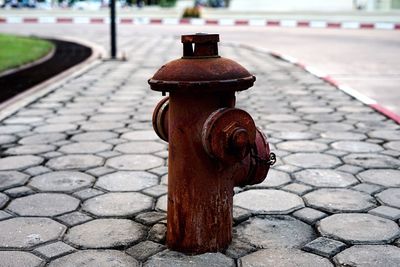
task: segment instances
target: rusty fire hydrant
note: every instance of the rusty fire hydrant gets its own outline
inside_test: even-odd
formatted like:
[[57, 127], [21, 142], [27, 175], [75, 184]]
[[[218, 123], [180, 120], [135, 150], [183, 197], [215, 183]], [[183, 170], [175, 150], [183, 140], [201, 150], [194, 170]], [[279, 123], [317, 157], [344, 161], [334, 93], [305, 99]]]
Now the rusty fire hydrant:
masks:
[[170, 93], [168, 97], [162, 99], [155, 109], [153, 115], [153, 127], [159, 137], [169, 143], [168, 188], [167, 245], [170, 249], [191, 254], [226, 250], [232, 239], [232, 215], [234, 187], [255, 184], [263, 181], [275, 159], [275, 155], [271, 153], [265, 136], [257, 129], [251, 116], [245, 111], [235, 108], [235, 92], [245, 90], [254, 85], [255, 77], [239, 64], [231, 60], [218, 56], [219, 34], [182, 35], [183, 57], [168, 63], [160, 68], [149, 81], [152, 90]]

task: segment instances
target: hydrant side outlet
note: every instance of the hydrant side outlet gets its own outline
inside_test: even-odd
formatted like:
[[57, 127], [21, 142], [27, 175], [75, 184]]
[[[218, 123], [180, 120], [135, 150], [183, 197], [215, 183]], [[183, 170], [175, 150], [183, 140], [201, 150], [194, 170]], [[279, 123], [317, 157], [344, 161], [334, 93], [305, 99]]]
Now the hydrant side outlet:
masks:
[[165, 65], [148, 81], [152, 90], [169, 92], [169, 97], [164, 98], [156, 107], [153, 114], [153, 127], [159, 137], [169, 143], [168, 186], [167, 245], [169, 249], [191, 254], [222, 251], [228, 247], [232, 239], [232, 216], [234, 187], [263, 182], [271, 164], [269, 147], [265, 137], [256, 127], [252, 118], [247, 112], [235, 108], [235, 92], [247, 89], [253, 85], [255, 77], [237, 63], [219, 56], [217, 43], [220, 35], [197, 34], [182, 36], [184, 56]]

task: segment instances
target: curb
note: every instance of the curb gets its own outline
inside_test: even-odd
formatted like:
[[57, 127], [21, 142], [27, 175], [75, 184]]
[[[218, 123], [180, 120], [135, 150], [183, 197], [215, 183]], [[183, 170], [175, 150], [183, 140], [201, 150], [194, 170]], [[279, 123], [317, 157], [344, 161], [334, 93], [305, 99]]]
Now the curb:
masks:
[[[23, 107], [26, 106], [56, 89], [67, 81], [73, 77], [79, 76], [94, 66], [100, 63], [102, 58], [104, 58], [106, 54], [104, 48], [96, 44], [80, 39], [72, 37], [66, 37], [58, 38], [56, 39], [78, 43], [86, 46], [92, 49], [92, 55], [84, 61], [64, 71], [53, 77], [46, 80], [39, 84], [32, 87], [8, 100], [0, 104], [0, 121], [1, 121], [13, 114]], [[41, 36], [41, 38], [46, 39], [55, 38], [48, 36]]]
[[316, 77], [326, 82], [350, 96], [354, 98], [378, 112], [390, 119], [394, 121], [398, 124], [400, 124], [400, 115], [399, 115], [379, 104], [377, 101], [366, 96], [356, 90], [345, 84], [341, 84], [330, 76], [312, 67], [302, 63], [297, 59], [288, 55], [283, 54], [272, 51], [267, 51], [262, 49], [256, 48], [246, 45], [240, 45], [239, 46], [256, 51], [266, 53], [276, 58], [292, 64], [302, 69]]
[[[129, 17], [120, 17], [116, 20], [118, 24], [133, 25], [188, 25], [201, 26], [205, 25], [226, 26], [254, 26], [277, 27], [321, 28], [338, 29], [368, 29], [391, 30], [400, 30], [400, 22], [369, 22], [347, 21], [339, 22], [315, 20], [279, 20], [257, 19], [213, 19], [187, 18], [167, 18]], [[111, 20], [107, 17], [53, 17], [51, 16], [35, 17], [6, 16], [4, 17], [0, 17], [0, 24], [37, 24], [41, 23], [46, 24], [109, 24]]]
[[356, 90], [345, 84], [342, 84], [338, 82], [330, 76], [326, 74], [307, 65], [300, 62], [295, 58], [285, 55], [274, 52], [270, 52], [271, 55], [277, 58], [290, 63], [299, 67], [303, 69], [307, 72], [323, 80], [331, 85], [347, 94], [380, 113], [399, 124], [400, 124], [400, 116], [393, 112], [380, 105], [377, 101], [366, 96]]

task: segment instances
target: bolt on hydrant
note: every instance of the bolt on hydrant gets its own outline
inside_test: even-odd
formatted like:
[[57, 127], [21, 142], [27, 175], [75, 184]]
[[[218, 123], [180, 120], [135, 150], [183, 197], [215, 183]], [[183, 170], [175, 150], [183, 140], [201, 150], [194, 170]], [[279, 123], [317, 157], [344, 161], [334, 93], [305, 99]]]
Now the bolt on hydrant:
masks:
[[231, 60], [218, 55], [219, 34], [182, 35], [183, 57], [168, 63], [160, 68], [149, 81], [152, 91], [169, 92], [169, 96], [160, 101], [153, 112], [153, 127], [159, 137], [169, 143], [167, 229], [167, 245], [170, 249], [190, 254], [221, 251], [228, 247], [232, 239], [232, 218], [234, 187], [260, 183], [264, 180], [270, 167], [275, 161], [275, 155], [271, 153], [265, 136], [256, 126], [251, 116], [243, 110], [235, 108], [235, 92], [245, 90], [254, 85], [255, 77], [239, 64]]

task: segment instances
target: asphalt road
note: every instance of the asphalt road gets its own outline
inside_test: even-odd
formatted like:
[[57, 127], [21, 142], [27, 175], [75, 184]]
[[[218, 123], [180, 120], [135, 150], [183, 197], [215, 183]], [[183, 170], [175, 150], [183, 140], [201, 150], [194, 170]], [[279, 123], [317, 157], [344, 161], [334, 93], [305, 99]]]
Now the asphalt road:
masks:
[[[236, 26], [211, 26], [135, 25], [119, 25], [118, 30], [120, 43], [127, 42], [125, 37], [135, 35], [178, 35], [199, 32], [220, 33], [222, 42], [235, 42], [294, 56], [302, 62], [330, 75], [335, 79], [352, 87], [362, 93], [376, 100], [382, 105], [400, 115], [400, 31], [371, 30], [327, 29], [303, 28], [287, 28]], [[45, 36], [71, 36], [86, 39], [104, 45], [108, 47], [108, 25], [89, 25], [85, 24], [77, 25], [43, 24], [2, 24], [0, 28], [0, 32], [6, 32], [20, 34], [33, 34]], [[128, 58], [130, 51], [126, 51]]]

